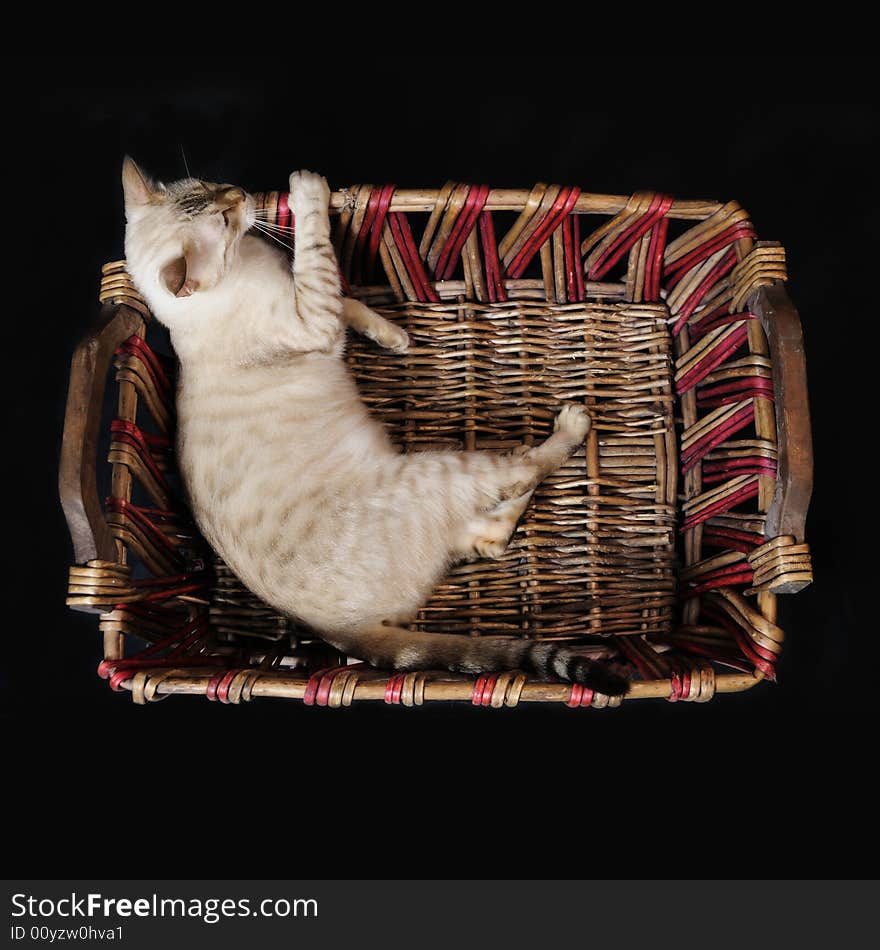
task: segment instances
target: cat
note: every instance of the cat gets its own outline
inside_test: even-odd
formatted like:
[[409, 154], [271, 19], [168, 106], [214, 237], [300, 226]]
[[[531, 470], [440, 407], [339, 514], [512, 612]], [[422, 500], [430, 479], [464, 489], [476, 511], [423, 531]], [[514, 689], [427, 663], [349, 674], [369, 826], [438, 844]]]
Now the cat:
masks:
[[324, 177], [303, 170], [290, 175], [289, 203], [295, 219], [294, 259], [250, 231], [256, 222], [254, 200], [241, 188], [189, 178], [166, 185], [152, 181], [126, 156], [122, 172], [126, 217], [125, 249], [129, 274], [158, 320], [168, 328], [179, 360], [177, 451], [180, 469], [196, 523], [204, 536], [248, 588], [273, 608], [308, 625], [338, 650], [378, 667], [400, 670], [445, 669], [473, 674], [516, 669], [579, 683], [611, 696], [626, 693], [629, 682], [618, 670], [559, 645], [529, 640], [422, 633], [406, 628], [451, 566], [460, 561], [501, 556], [538, 483], [581, 447], [592, 421], [583, 406], [564, 404], [555, 419], [553, 434], [539, 445], [507, 454], [484, 451], [425, 451], [400, 454], [380, 422], [371, 417], [342, 356], [347, 326], [395, 352], [407, 351], [407, 332], [355, 300], [343, 297], [337, 263], [330, 240], [329, 189]]

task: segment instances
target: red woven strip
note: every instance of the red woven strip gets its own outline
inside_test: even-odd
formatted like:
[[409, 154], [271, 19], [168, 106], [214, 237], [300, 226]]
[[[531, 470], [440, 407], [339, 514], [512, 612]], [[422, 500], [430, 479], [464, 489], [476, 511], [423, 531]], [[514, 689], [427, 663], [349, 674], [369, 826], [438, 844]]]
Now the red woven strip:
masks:
[[389, 679], [385, 689], [384, 702], [387, 704], [399, 705], [401, 697], [403, 685], [406, 674], [394, 674]]
[[372, 280], [375, 270], [375, 263], [385, 221], [396, 185], [385, 185], [380, 190], [375, 213], [372, 223], [371, 231], [366, 251], [366, 263], [364, 273], [366, 280]]
[[139, 588], [167, 585], [173, 585], [181, 583], [201, 582], [207, 583], [207, 575], [203, 572], [191, 572], [170, 576], [135, 579], [130, 582], [132, 587]]
[[667, 290], [671, 290], [677, 284], [687, 271], [708, 258], [725, 246], [731, 244], [737, 240], [748, 237], [755, 238], [756, 234], [748, 222], [742, 222], [728, 228], [712, 239], [700, 245], [687, 255], [665, 268], [663, 275], [667, 280]]
[[226, 673], [221, 679], [216, 691], [218, 700], [224, 704], [229, 704], [228, 692], [232, 682], [237, 675], [242, 672], [242, 668], [233, 668]]
[[330, 667], [318, 670], [310, 676], [307, 682], [303, 697], [303, 703], [310, 706], [315, 704], [317, 693], [322, 679], [325, 675], [338, 667]]
[[583, 687], [579, 684], [573, 682], [570, 696], [566, 703], [566, 705], [571, 708], [577, 708], [580, 704], [583, 691]]
[[439, 298], [430, 281], [414, 241], [408, 219], [405, 213], [398, 212], [391, 212], [388, 218], [393, 239], [403, 262], [408, 275], [415, 289], [418, 300], [422, 302], [439, 302]]
[[[439, 279], [449, 279], [453, 276], [457, 262], [467, 239], [476, 224], [478, 218], [484, 208], [491, 189], [488, 185], [473, 186], [469, 191], [453, 232], [445, 245], [438, 261], [437, 273]], [[444, 255], [446, 255], [445, 270], [443, 266]]]
[[509, 276], [514, 279], [520, 278], [525, 271], [534, 256], [564, 218], [568, 215], [580, 196], [580, 188], [575, 186], [568, 188], [562, 188], [552, 206], [532, 235], [511, 262], [507, 270]]
[[678, 702], [684, 693], [686, 695], [683, 687], [682, 678], [678, 673], [674, 672], [670, 676], [671, 693], [667, 698], [667, 702]]
[[171, 539], [143, 514], [139, 508], [120, 498], [111, 496], [106, 499], [105, 506], [107, 511], [123, 514], [128, 517], [153, 538], [156, 543], [167, 550], [175, 559], [179, 559], [178, 551]]
[[648, 264], [645, 277], [644, 300], [656, 302], [660, 300], [660, 286], [663, 255], [665, 251], [669, 220], [664, 215], [652, 228], [648, 256]]
[[143, 461], [166, 495], [172, 495], [171, 489], [166, 480], [164, 475], [156, 463], [144, 434], [137, 425], [126, 420], [114, 419], [111, 423], [111, 440], [125, 443], [134, 448], [139, 457]]
[[565, 705], [571, 708], [585, 707], [589, 707], [592, 702], [594, 694], [592, 690], [585, 686], [573, 683], [570, 696]]
[[[179, 665], [179, 655], [206, 635], [205, 623], [199, 618], [163, 640], [141, 651], [133, 657], [105, 660], [100, 663], [97, 670], [99, 677], [106, 680], [114, 670], [134, 670], [163, 662], [155, 656], [171, 646], [175, 647], [164, 659], [170, 665]], [[203, 663], [203, 658], [198, 659]]]
[[711, 287], [736, 266], [736, 252], [732, 248], [711, 270], [687, 299], [679, 314], [672, 331], [672, 335], [677, 335]]
[[390, 705], [393, 701], [394, 682], [396, 677], [392, 675], [386, 684], [384, 696], [384, 702]]
[[720, 548], [734, 550], [747, 554], [751, 553], [756, 547], [763, 543], [765, 539], [760, 535], [707, 525], [704, 529], [702, 540], [704, 546], [709, 545]]
[[688, 668], [681, 673], [682, 683], [682, 698], [686, 699], [690, 697], [692, 674], [691, 670]]
[[491, 302], [507, 301], [507, 297], [501, 273], [501, 265], [498, 253], [493, 220], [490, 212], [484, 211], [480, 216], [479, 223], [488, 292]]
[[122, 608], [128, 613], [147, 620], [154, 621], [164, 626], [175, 621], [180, 621], [181, 615], [179, 606], [175, 605], [164, 606], [155, 603], [131, 602]]
[[115, 671], [109, 677], [110, 686], [114, 691], [118, 691], [122, 683], [132, 678], [141, 669], [165, 669], [181, 667], [203, 667], [211, 665], [210, 659], [203, 656], [189, 658], [179, 658], [166, 657], [140, 660], [134, 659], [128, 659], [124, 661], [111, 661]]
[[747, 559], [744, 557], [734, 563], [713, 569], [694, 576], [691, 580], [688, 581], [688, 585], [696, 585], [706, 579], [712, 579], [735, 574], [742, 571], [744, 565], [748, 566]]
[[640, 218], [630, 224], [600, 256], [593, 265], [588, 275], [590, 279], [597, 280], [606, 274], [635, 244], [651, 227], [666, 214], [674, 201], [671, 197], [657, 194], [653, 197], [648, 209]]
[[759, 456], [749, 456], [715, 461], [704, 461], [702, 469], [704, 478], [708, 475], [731, 473], [736, 474], [745, 474], [738, 470], [752, 467], [760, 469], [760, 474], [776, 475], [777, 467], [775, 460]]
[[370, 230], [378, 212], [379, 201], [383, 189], [371, 189], [366, 212], [356, 238], [352, 256], [351, 270], [352, 274], [351, 280], [354, 285], [362, 284], [365, 271], [364, 258]]
[[[742, 475], [755, 475], [773, 478], [777, 478], [777, 470], [775, 466], [766, 467], [762, 465], [754, 464], [739, 469], [735, 474]], [[707, 485], [717, 484], [725, 481], [728, 477], [730, 473], [710, 474], [703, 473], [703, 482]]]
[[115, 349], [116, 356], [125, 353], [138, 357], [146, 367], [149, 374], [157, 389], [167, 397], [173, 396], [173, 386], [157, 356], [141, 337], [133, 335]]
[[[207, 620], [204, 615], [201, 615], [193, 621], [185, 626], [182, 632], [183, 636], [179, 643], [170, 649], [168, 655], [171, 658], [178, 658], [187, 650], [196, 644], [199, 640], [207, 637], [209, 632]], [[144, 653], [142, 650], [141, 657]]]
[[406, 674], [401, 674], [396, 677], [395, 685], [394, 686], [392, 700], [393, 704], [400, 704], [402, 692]]
[[657, 213], [660, 207], [664, 196], [655, 193], [647, 210], [633, 221], [615, 238], [609, 244], [593, 264], [588, 276], [592, 279], [598, 279], [606, 274], [635, 243], [655, 224], [659, 217]]
[[473, 688], [471, 701], [473, 706], [479, 706], [482, 702], [482, 694], [484, 686], [488, 677], [483, 675], [478, 677]]
[[133, 422], [117, 418], [111, 421], [111, 432], [124, 432], [131, 435], [146, 449], [171, 450], [171, 441], [167, 436], [143, 431]]
[[717, 327], [745, 320], [757, 319], [753, 314], [745, 312], [741, 313], [728, 313], [726, 304], [723, 308], [719, 308], [722, 312], [720, 316], [715, 316], [711, 319], [704, 317], [696, 322], [689, 325], [689, 333], [692, 346], [705, 335]]
[[776, 682], [776, 675], [774, 667], [776, 657], [755, 643], [742, 628], [731, 619], [724, 611], [715, 609], [704, 602], [701, 608], [701, 613], [724, 628], [735, 640], [740, 650], [747, 659], [772, 682]]
[[[157, 434], [138, 430], [134, 424], [124, 420], [116, 420], [118, 426], [112, 440], [130, 445], [137, 450], [139, 456], [143, 456], [146, 465], [149, 458], [155, 463], [154, 473], [159, 481], [166, 489], [166, 493], [171, 494], [155, 456], [170, 457], [173, 453], [173, 445], [170, 440]], [[160, 509], [142, 509], [146, 511], [160, 511]], [[148, 454], [143, 455], [145, 449]], [[130, 431], [132, 426], [135, 431]]]
[[[132, 678], [138, 669], [151, 668], [168, 668], [180, 666], [206, 666], [206, 658], [202, 656], [181, 658], [181, 654], [207, 635], [204, 617], [200, 616], [158, 643], [152, 645], [133, 657], [102, 661], [97, 668], [98, 675], [102, 678], [109, 678], [111, 689], [118, 692], [123, 683]], [[156, 658], [156, 654], [179, 640], [177, 645], [166, 657]]]
[[712, 647], [694, 642], [690, 639], [669, 634], [663, 636], [663, 641], [671, 646], [679, 648], [689, 653], [706, 657], [731, 668], [744, 672], [752, 672], [754, 667], [743, 660], [742, 655], [735, 655], [734, 650], [724, 650], [718, 647]]
[[133, 448], [138, 456], [144, 463], [162, 487], [167, 495], [170, 493], [170, 489], [161, 471], [155, 461], [149, 449], [144, 443], [131, 433], [123, 432], [115, 432], [111, 442], [119, 444], [124, 444]]
[[748, 327], [744, 325], [733, 332], [725, 339], [712, 348], [683, 376], [676, 383], [676, 392], [681, 395], [687, 392], [695, 386], [723, 362], [735, 351], [748, 340]]
[[469, 211], [476, 203], [478, 186], [468, 185], [464, 200], [451, 230], [440, 252], [435, 269], [435, 274], [438, 280], [449, 279], [454, 271], [457, 259], [452, 253], [455, 243], [463, 231]]
[[112, 675], [109, 680], [109, 686], [114, 691], [120, 691], [122, 683], [130, 679], [134, 676], [134, 671], [119, 671]]
[[585, 297], [585, 288], [582, 261], [580, 253], [581, 243], [580, 214], [574, 213], [569, 218], [572, 230], [574, 266], [576, 282], [576, 293], [575, 300], [579, 301], [583, 301]]
[[680, 457], [682, 469], [682, 474], [686, 474], [708, 451], [725, 441], [729, 436], [745, 427], [754, 419], [754, 404], [750, 402], [739, 410], [722, 425], [716, 426], [682, 452]]
[[711, 408], [739, 401], [750, 396], [765, 398], [773, 401], [774, 393], [772, 380], [764, 377], [751, 376], [737, 379], [700, 390], [697, 395], [697, 403], [699, 407]]
[[288, 199], [288, 193], [281, 192], [279, 195], [276, 207], [276, 222], [278, 227], [285, 231], [290, 232], [286, 235], [282, 235], [282, 239], [286, 239], [292, 250], [294, 243], [294, 232], [292, 226], [292, 212], [289, 206]]
[[208, 700], [213, 702], [217, 700], [217, 690], [220, 682], [225, 675], [225, 669], [211, 678], [206, 687], [206, 696]]
[[348, 669], [347, 665], [328, 670], [321, 678], [315, 696], [315, 703], [319, 706], [327, 706], [330, 690], [334, 680], [339, 673]]
[[206, 590], [206, 584], [191, 584], [187, 585], [182, 585], [178, 587], [151, 593], [142, 598], [147, 601], [157, 600], [158, 601], [163, 601], [186, 594]]
[[480, 705], [485, 706], [490, 706], [492, 696], [498, 679], [498, 674], [492, 674], [487, 677], [483, 687]]
[[740, 564], [737, 571], [718, 578], [710, 578], [680, 593], [680, 600], [688, 600], [708, 590], [721, 587], [731, 587], [737, 585], [751, 584], [753, 579], [753, 571], [749, 568], [743, 569]]
[[[168, 554], [178, 561], [180, 560], [177, 550], [170, 538], [160, 530], [134, 506], [122, 499], [108, 496], [105, 503], [105, 509], [109, 512], [124, 514], [142, 530], [160, 547], [165, 549]], [[165, 599], [161, 596], [147, 595], [144, 600]]]
[[290, 207], [289, 192], [279, 192], [279, 196], [276, 205], [276, 223], [280, 223], [278, 216], [282, 207], [286, 207], [289, 212], [290, 218], [288, 226], [292, 232], [295, 231], [295, 217]]
[[564, 205], [569, 190], [563, 186], [559, 192], [552, 206], [546, 211], [530, 237], [511, 261], [506, 270], [506, 276], [514, 279], [519, 277], [540, 247], [540, 234], [545, 228], [546, 223], [552, 219]]
[[687, 518], [680, 530], [682, 533], [702, 523], [713, 516], [731, 509], [742, 502], [757, 496], [759, 487], [756, 481], [745, 485], [729, 496], [718, 501], [699, 512]]

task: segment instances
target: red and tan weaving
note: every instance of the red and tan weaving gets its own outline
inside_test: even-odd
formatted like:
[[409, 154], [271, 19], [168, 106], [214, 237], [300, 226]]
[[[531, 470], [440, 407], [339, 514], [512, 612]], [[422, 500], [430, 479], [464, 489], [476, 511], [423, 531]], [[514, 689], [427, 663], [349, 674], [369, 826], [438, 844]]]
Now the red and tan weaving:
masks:
[[[438, 191], [364, 185], [333, 194], [334, 239], [346, 291], [406, 327], [413, 343], [407, 354], [393, 355], [362, 339], [351, 338], [348, 359], [368, 406], [408, 450], [453, 447], [504, 450], [544, 439], [560, 401], [583, 401], [595, 421], [584, 448], [539, 488], [503, 559], [454, 568], [415, 623], [427, 631], [552, 639], [629, 663], [634, 679], [630, 696], [701, 702], [773, 678], [784, 635], [776, 623], [776, 594], [796, 592], [813, 579], [803, 527], [811, 485], [811, 449], [799, 318], [785, 295], [785, 254], [780, 246], [760, 241], [739, 204], [686, 201], [643, 191], [629, 198], [588, 194], [577, 187], [540, 184], [528, 192], [449, 182]], [[68, 604], [98, 613], [105, 646], [98, 673], [141, 704], [183, 692], [230, 704], [273, 695], [333, 707], [370, 699], [403, 706], [450, 699], [494, 707], [542, 700], [596, 708], [620, 703], [570, 683], [538, 682], [516, 671], [474, 678], [443, 671], [397, 674], [350, 662], [248, 593], [199, 536], [183, 504], [174, 459], [174, 360], [147, 339], [156, 329], [121, 260], [103, 268], [100, 321], [74, 354], [61, 471], [61, 494], [75, 546]], [[271, 225], [295, 229], [285, 192], [256, 196]], [[98, 497], [96, 466], [102, 436], [109, 438], [109, 496]], [[105, 381], [114, 368], [118, 395], [115, 419], [102, 418]]]

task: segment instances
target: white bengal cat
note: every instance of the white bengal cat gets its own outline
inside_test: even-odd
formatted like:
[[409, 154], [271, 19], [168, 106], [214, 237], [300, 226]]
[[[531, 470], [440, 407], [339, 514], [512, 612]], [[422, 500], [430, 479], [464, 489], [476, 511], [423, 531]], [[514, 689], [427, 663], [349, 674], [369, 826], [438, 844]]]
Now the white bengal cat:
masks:
[[627, 680], [615, 670], [561, 646], [523, 640], [420, 633], [406, 628], [451, 565], [462, 560], [501, 556], [538, 482], [561, 465], [583, 442], [591, 421], [583, 407], [562, 405], [552, 434], [543, 444], [514, 453], [427, 451], [402, 454], [363, 404], [343, 357], [346, 326], [396, 352], [408, 349], [407, 333], [355, 300], [344, 298], [330, 237], [328, 184], [321, 176], [302, 170], [290, 176], [290, 205], [296, 221], [293, 268], [283, 250], [249, 232], [257, 222], [253, 199], [240, 188], [188, 178], [166, 186], [149, 180], [128, 157], [122, 173], [127, 221], [125, 248], [130, 275], [157, 318], [168, 327], [181, 366], [177, 396], [179, 465], [195, 520], [207, 540], [248, 588], [277, 610], [308, 625], [339, 650], [377, 666], [401, 670], [446, 669], [476, 673], [518, 668], [583, 684], [607, 694], [626, 693]]

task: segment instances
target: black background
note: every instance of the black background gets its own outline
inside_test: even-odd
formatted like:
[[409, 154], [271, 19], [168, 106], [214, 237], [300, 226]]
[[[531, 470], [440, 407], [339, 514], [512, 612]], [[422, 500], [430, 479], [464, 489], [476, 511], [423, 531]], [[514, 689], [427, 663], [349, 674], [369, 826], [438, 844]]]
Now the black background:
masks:
[[[6, 785], [13, 798], [7, 866], [18, 876], [52, 874], [178, 875], [455, 876], [857, 875], [876, 821], [870, 815], [876, 744], [876, 565], [869, 541], [875, 534], [876, 193], [877, 109], [863, 98], [864, 79], [845, 64], [775, 63], [773, 96], [758, 94], [770, 68], [761, 60], [740, 59], [734, 74], [666, 76], [661, 63], [620, 75], [620, 61], [598, 58], [565, 76], [538, 63], [527, 94], [505, 80], [509, 63], [490, 59], [370, 65], [368, 78], [265, 68], [232, 76], [205, 67], [144, 60], [110, 73], [71, 61], [33, 62], [13, 110], [15, 168], [8, 180], [16, 210], [8, 283], [18, 290], [6, 313], [11, 345], [4, 362], [12, 429], [7, 436], [6, 581], [3, 668]], [[781, 604], [780, 621], [788, 635], [777, 684], [702, 705], [637, 701], [609, 711], [521, 707], [512, 711], [433, 706], [417, 710], [366, 705], [336, 711], [265, 700], [234, 708], [182, 696], [142, 709], [95, 677], [100, 647], [95, 617], [68, 611], [63, 604], [71, 548], [57, 497], [56, 480], [68, 367], [74, 344], [95, 312], [100, 264], [122, 256], [121, 157], [128, 152], [160, 179], [183, 176], [182, 145], [193, 174], [258, 190], [283, 188], [294, 168], [319, 169], [335, 188], [361, 181], [437, 186], [448, 178], [516, 187], [543, 179], [616, 194], [649, 187], [684, 198], [735, 198], [749, 210], [759, 235], [787, 247], [791, 293], [802, 316], [807, 349], [817, 480], [807, 533], [814, 554], [815, 585]], [[837, 99], [818, 101], [820, 87]]]

